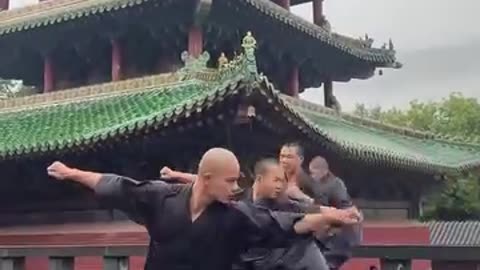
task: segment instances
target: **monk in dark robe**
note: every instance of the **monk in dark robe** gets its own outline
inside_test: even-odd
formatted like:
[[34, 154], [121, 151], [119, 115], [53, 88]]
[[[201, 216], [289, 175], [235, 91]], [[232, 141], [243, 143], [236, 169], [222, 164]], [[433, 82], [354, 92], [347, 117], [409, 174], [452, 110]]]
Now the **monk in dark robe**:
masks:
[[[60, 180], [69, 180], [93, 189], [100, 202], [106, 206], [124, 211], [132, 220], [145, 226], [150, 236], [149, 248], [145, 266], [146, 270], [164, 269], [169, 270], [229, 270], [235, 258], [244, 251], [253, 246], [280, 247], [287, 245], [299, 235], [308, 235], [324, 227], [325, 222], [340, 222], [321, 214], [296, 214], [281, 212], [274, 212], [245, 203], [233, 203], [231, 199], [238, 187], [237, 182], [240, 173], [238, 160], [232, 152], [221, 148], [215, 148], [206, 152], [200, 161], [197, 180], [191, 185], [173, 185], [158, 181], [138, 181], [122, 176], [85, 171], [69, 167], [60, 162], [55, 162], [47, 168], [48, 175]], [[353, 216], [343, 222], [356, 223], [359, 218]]]
[[[300, 143], [292, 142], [283, 145], [280, 151], [280, 161], [286, 172], [288, 184], [287, 193], [290, 198], [304, 202], [312, 202], [327, 207], [333, 207], [343, 209], [352, 207], [353, 203], [349, 195], [346, 187], [343, 181], [332, 173], [329, 168], [328, 163], [323, 157], [318, 156], [312, 159], [309, 165], [309, 175], [303, 170], [302, 165], [304, 158], [304, 150]], [[339, 269], [351, 256], [351, 252], [352, 248], [360, 243], [361, 239], [361, 227], [357, 223], [356, 226], [346, 226], [331, 231], [330, 235], [326, 237], [323, 234], [319, 239], [318, 243], [324, 254], [331, 270]]]
[[[313, 237], [305, 237], [296, 241], [286, 248], [276, 248], [272, 249], [264, 248], [254, 248], [243, 254], [240, 259], [234, 265], [233, 269], [240, 270], [282, 269], [287, 270], [299, 269], [306, 270], [329, 270], [324, 258], [316, 244]], [[277, 211], [284, 211], [300, 213], [316, 212], [320, 211], [320, 207], [312, 204], [306, 204], [291, 200], [287, 198], [285, 193], [286, 183], [285, 175], [283, 169], [275, 159], [262, 159], [256, 163], [254, 170], [255, 180], [252, 187], [245, 190], [241, 200], [248, 202]], [[175, 180], [185, 183], [190, 183], [195, 181], [198, 176], [191, 174], [172, 170], [165, 166], [160, 172], [162, 178], [171, 181]], [[332, 209], [330, 212], [324, 212], [325, 215], [349, 215], [348, 211]]]
[[[311, 194], [316, 203], [335, 207], [341, 209], [345, 209], [353, 206], [353, 202], [342, 179], [333, 174], [329, 169], [329, 165], [326, 159], [320, 156], [316, 156], [309, 163], [310, 180], [304, 183], [312, 193]], [[361, 227], [359, 223], [355, 225], [346, 227], [329, 236], [320, 239], [324, 246], [324, 253], [332, 270], [339, 269], [351, 256], [351, 249], [361, 243]]]
[[[315, 243], [313, 236], [299, 239], [286, 248], [276, 248], [272, 249], [264, 248], [254, 248], [241, 255], [240, 259], [236, 264], [234, 269], [245, 270], [273, 270], [277, 269], [288, 270], [329, 270], [326, 261], [317, 245]], [[300, 213], [319, 212], [319, 208], [311, 204], [305, 204], [288, 199], [285, 194], [286, 186], [286, 181], [283, 169], [275, 159], [262, 159], [256, 163], [254, 170], [255, 178], [252, 187], [245, 191], [242, 200], [260, 205], [276, 211], [286, 211]]]

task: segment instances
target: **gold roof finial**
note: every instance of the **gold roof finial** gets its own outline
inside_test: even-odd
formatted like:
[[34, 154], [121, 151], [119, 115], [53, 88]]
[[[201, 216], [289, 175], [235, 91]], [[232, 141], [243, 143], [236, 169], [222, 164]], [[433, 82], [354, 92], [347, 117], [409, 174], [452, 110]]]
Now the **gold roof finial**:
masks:
[[218, 68], [221, 69], [225, 68], [228, 65], [229, 61], [224, 52], [221, 52], [220, 57], [218, 59]]
[[256, 40], [253, 36], [251, 32], [252, 31], [248, 31], [245, 37], [243, 38], [242, 43], [242, 47], [246, 52], [255, 50], [257, 46], [257, 44]]

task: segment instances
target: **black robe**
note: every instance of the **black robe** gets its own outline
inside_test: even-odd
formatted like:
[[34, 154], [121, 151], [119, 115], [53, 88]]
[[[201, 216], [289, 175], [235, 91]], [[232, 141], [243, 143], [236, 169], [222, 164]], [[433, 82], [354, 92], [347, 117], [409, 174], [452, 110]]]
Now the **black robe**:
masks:
[[[314, 237], [309, 235], [301, 238], [298, 238], [288, 246], [284, 248], [275, 248], [271, 249], [265, 248], [253, 248], [242, 254], [240, 258], [235, 264], [233, 270], [272, 270], [276, 269], [280, 270], [329, 270], [325, 258], [316, 244]], [[311, 204], [303, 203], [287, 199], [279, 199], [275, 200], [264, 199], [255, 201], [256, 205], [270, 209], [273, 211], [282, 211], [298, 213], [303, 213], [318, 212], [318, 207]], [[247, 189], [242, 199], [244, 202], [253, 202], [252, 189]]]
[[[332, 206], [337, 208], [344, 209], [353, 206], [353, 203], [344, 183], [341, 179], [331, 174], [328, 177], [325, 181], [315, 181], [303, 171], [300, 175], [300, 187], [306, 194], [314, 199], [316, 204], [327, 206]], [[322, 251], [326, 258], [331, 269], [338, 269], [352, 256], [351, 252], [353, 248], [361, 243], [362, 237], [362, 228], [360, 223], [359, 225], [349, 226], [345, 227], [337, 234], [320, 239], [318, 243]]]
[[189, 203], [192, 189], [192, 185], [173, 185], [158, 181], [147, 181], [141, 182], [128, 178], [116, 175], [105, 174], [95, 188], [96, 195], [105, 206], [123, 211], [134, 221], [145, 226], [150, 236], [150, 243], [145, 268], [147, 270], [223, 270], [230, 269], [234, 259], [249, 247], [258, 246], [271, 248], [286, 246], [297, 237], [293, 229], [294, 223], [305, 215], [281, 212], [272, 212], [267, 209], [243, 202], [228, 205], [220, 203], [213, 203], [192, 223], [190, 214]]

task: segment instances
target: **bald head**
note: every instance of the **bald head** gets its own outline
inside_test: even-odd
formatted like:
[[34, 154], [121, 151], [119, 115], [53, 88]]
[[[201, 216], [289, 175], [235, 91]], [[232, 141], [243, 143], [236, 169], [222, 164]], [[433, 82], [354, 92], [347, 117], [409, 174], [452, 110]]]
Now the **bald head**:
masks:
[[227, 167], [235, 167], [239, 169], [239, 164], [238, 160], [234, 154], [230, 151], [226, 149], [222, 148], [212, 148], [206, 152], [202, 157], [199, 163], [198, 172], [199, 175], [202, 175], [206, 173], [213, 174], [220, 172]]
[[328, 170], [329, 170], [329, 166], [327, 160], [320, 156], [317, 156], [313, 158], [310, 163], [310, 167], [317, 169]]
[[226, 202], [233, 198], [234, 194], [239, 188], [237, 183], [240, 173], [240, 168], [238, 160], [232, 152], [223, 148], [212, 148], [203, 155], [199, 163], [198, 172], [198, 184], [203, 185], [203, 189], [211, 198], [222, 202]]
[[309, 169], [311, 177], [316, 180], [324, 179], [329, 173], [329, 167], [328, 163], [324, 158], [320, 156], [315, 156], [311, 161], [309, 165]]

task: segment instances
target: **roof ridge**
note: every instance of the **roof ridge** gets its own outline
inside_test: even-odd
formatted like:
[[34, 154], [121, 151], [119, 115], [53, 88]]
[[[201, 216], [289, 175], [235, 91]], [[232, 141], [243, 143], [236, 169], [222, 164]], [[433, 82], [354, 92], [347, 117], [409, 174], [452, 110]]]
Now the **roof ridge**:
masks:
[[114, 95], [148, 90], [154, 87], [160, 87], [177, 85], [183, 83], [197, 80], [213, 84], [227, 84], [233, 80], [241, 77], [244, 79], [253, 79], [258, 75], [255, 56], [256, 44], [256, 39], [248, 31], [242, 42], [244, 53], [238, 55], [233, 59], [230, 62], [223, 53], [218, 60], [219, 64], [219, 69], [211, 69], [206, 66], [210, 58], [210, 54], [206, 52], [196, 58], [191, 56], [186, 51], [181, 54], [181, 58], [185, 65], [175, 72], [152, 75], [125, 80], [91, 85], [51, 92], [19, 97], [0, 99], [0, 114], [60, 104], [97, 98], [108, 97]]
[[[75, 19], [76, 14], [66, 13], [65, 9], [72, 8], [72, 11], [80, 11], [83, 9], [93, 8], [98, 6], [105, 5], [110, 3], [115, 4], [118, 6], [127, 6], [121, 2], [130, 1], [128, 0], [56, 0], [54, 1], [50, 1], [40, 2], [40, 3], [6, 11], [0, 12], [0, 35], [10, 32], [2, 29], [4, 25], [12, 25], [16, 28], [15, 22], [28, 19], [28, 21], [33, 21], [33, 19], [40, 19], [47, 18], [52, 15], [61, 17], [57, 19], [57, 23], [63, 20]], [[150, 0], [140, 0], [130, 2], [134, 5], [136, 5]], [[47, 23], [36, 22], [38, 23], [30, 23], [31, 27], [32, 27], [36, 27]], [[20, 26], [20, 30], [31, 28]], [[36, 16], [36, 18], [31, 18], [32, 16]]]
[[388, 60], [384, 67], [400, 68], [402, 64], [396, 61], [395, 52], [391, 40], [389, 48], [385, 46], [381, 48], [372, 48], [371, 43], [367, 40], [357, 39], [329, 31], [323, 27], [310, 22], [283, 8], [269, 0], [236, 0], [250, 5], [267, 15], [272, 15], [266, 13], [269, 11], [274, 11], [276, 16], [272, 16], [279, 20], [282, 16], [286, 18], [283, 22], [292, 26], [295, 21], [298, 25], [298, 28], [307, 34], [343, 51], [351, 54], [361, 59], [374, 62], [381, 61], [379, 54], [388, 55]]
[[54, 104], [62, 103], [91, 98], [95, 98], [105, 96], [109, 96], [121, 93], [136, 91], [155, 86], [171, 85], [182, 82], [176, 73], [166, 73], [164, 74], [154, 75], [137, 78], [132, 79], [85, 86], [46, 93], [42, 93], [33, 95], [0, 100], [0, 113], [19, 111], [36, 107], [46, 106], [50, 106]]
[[17, 8], [0, 11], [0, 22], [6, 21], [12, 18], [18, 18], [24, 16], [28, 16], [32, 14], [36, 14], [40, 11], [45, 11], [50, 9], [54, 9], [58, 7], [71, 5], [77, 2], [88, 2], [84, 0], [58, 0], [56, 1], [48, 1], [40, 2], [37, 4], [29, 5]]
[[[153, 0], [57, 0], [42, 2], [38, 4], [26, 6], [21, 8], [10, 10], [0, 12], [0, 36], [10, 33], [68, 21], [98, 13], [109, 12], [113, 10], [121, 9], [144, 4]], [[378, 64], [379, 67], [389, 67], [398, 68], [402, 65], [396, 61], [395, 52], [393, 46], [378, 48], [371, 48], [371, 40], [367, 39], [356, 39], [328, 31], [323, 28], [305, 20], [294, 14], [284, 10], [269, 0], [237, 0], [241, 4], [247, 4], [266, 15], [274, 18], [298, 30], [333, 47], [360, 59]], [[166, 1], [156, 1], [156, 4], [165, 4]]]

